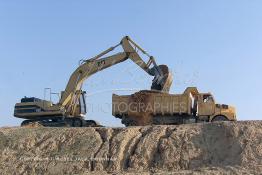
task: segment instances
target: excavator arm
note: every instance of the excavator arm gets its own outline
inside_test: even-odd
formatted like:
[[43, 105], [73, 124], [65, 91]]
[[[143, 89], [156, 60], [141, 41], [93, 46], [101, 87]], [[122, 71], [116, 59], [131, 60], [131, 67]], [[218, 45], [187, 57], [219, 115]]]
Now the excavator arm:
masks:
[[[155, 90], [165, 92], [169, 92], [172, 81], [173, 80], [172, 75], [169, 69], [166, 65], [157, 65], [154, 57], [149, 55], [148, 53], [133, 41], [130, 37], [126, 36], [121, 40], [121, 44], [126, 54], [127, 52], [128, 54], [130, 59], [133, 61], [150, 75], [155, 77], [153, 78], [152, 83], [151, 90]], [[149, 58], [148, 62], [146, 64], [143, 60], [139, 55], [136, 49], [140, 51]]]
[[[82, 86], [85, 80], [91, 75], [104, 69], [112, 66], [122, 62], [128, 59], [130, 59], [134, 62], [146, 72], [150, 75], [155, 77], [154, 78], [151, 88], [152, 90], [156, 90], [168, 92], [172, 81], [172, 76], [167, 67], [167, 66], [163, 65], [157, 66], [154, 58], [148, 54], [140, 47], [133, 41], [127, 36], [122, 39], [120, 43], [115, 46], [109, 48], [98, 55], [90, 59], [83, 60], [78, 68], [73, 72], [65, 89], [62, 94], [59, 104], [65, 108], [67, 113], [72, 113], [75, 105], [79, 98], [79, 91], [81, 91]], [[124, 51], [107, 57], [102, 57], [112, 51], [121, 44]], [[139, 55], [136, 49], [140, 50], [141, 52], [149, 57], [149, 59], [147, 63], [143, 61], [143, 60]]]

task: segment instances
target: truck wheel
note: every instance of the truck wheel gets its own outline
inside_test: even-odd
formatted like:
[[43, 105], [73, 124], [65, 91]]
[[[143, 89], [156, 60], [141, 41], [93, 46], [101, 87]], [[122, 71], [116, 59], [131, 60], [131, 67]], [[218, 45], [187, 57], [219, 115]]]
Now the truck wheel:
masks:
[[122, 125], [123, 123], [126, 127], [133, 126], [138, 126], [138, 125], [135, 121], [131, 120], [127, 121], [123, 122], [125, 123], [122, 122]]
[[29, 120], [24, 120], [21, 124], [21, 126], [25, 126], [29, 124], [31, 121]]
[[86, 123], [85, 126], [90, 127], [97, 127], [101, 126], [99, 123], [93, 120], [86, 120], [85, 123]]
[[227, 117], [223, 116], [217, 116], [213, 118], [211, 122], [216, 122], [225, 121], [229, 121]]

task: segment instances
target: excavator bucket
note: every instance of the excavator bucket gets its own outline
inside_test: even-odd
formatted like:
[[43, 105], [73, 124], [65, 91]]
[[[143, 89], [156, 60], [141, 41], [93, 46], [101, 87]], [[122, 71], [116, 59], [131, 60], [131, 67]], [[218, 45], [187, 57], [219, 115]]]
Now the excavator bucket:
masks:
[[173, 80], [172, 74], [169, 69], [168, 66], [164, 65], [160, 65], [156, 67], [157, 70], [161, 72], [162, 76], [155, 76], [155, 78], [154, 78], [152, 83], [151, 90], [155, 90], [165, 92], [169, 92], [170, 88], [172, 84]]

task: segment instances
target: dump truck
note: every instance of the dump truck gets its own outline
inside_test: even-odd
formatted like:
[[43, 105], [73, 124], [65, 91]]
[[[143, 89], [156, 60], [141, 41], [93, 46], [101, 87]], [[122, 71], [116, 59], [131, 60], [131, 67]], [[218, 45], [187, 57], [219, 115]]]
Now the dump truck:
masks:
[[131, 95], [121, 95], [112, 94], [112, 113], [116, 118], [120, 118], [123, 124], [127, 126], [160, 125], [175, 125], [189, 123], [207, 122], [224, 121], [236, 121], [236, 111], [234, 107], [224, 104], [217, 104], [212, 94], [210, 93], [200, 93], [196, 87], [187, 87], [183, 94], [171, 94], [164, 92], [143, 90], [135, 93]]

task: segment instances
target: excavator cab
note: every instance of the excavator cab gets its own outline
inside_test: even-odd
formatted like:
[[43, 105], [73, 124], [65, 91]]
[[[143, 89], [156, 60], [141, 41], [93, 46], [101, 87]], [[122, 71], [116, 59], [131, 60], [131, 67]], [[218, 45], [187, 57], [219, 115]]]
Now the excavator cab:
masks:
[[76, 105], [75, 103], [75, 108], [73, 114], [73, 116], [85, 117], [83, 116], [87, 113], [86, 104], [85, 96], [86, 92], [81, 90], [79, 93], [80, 93], [79, 96], [79, 100], [78, 98]]

